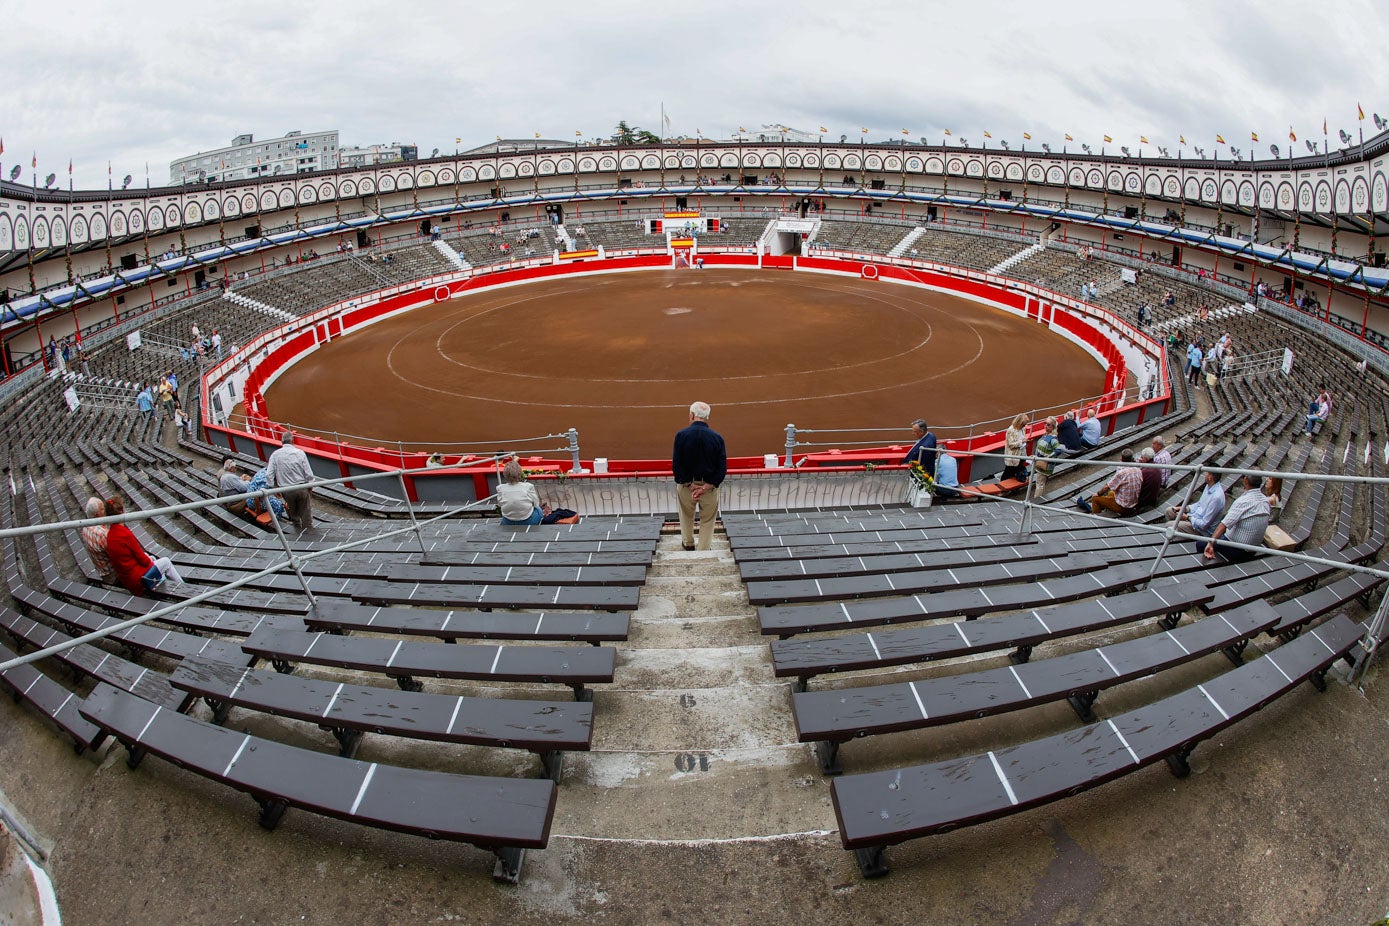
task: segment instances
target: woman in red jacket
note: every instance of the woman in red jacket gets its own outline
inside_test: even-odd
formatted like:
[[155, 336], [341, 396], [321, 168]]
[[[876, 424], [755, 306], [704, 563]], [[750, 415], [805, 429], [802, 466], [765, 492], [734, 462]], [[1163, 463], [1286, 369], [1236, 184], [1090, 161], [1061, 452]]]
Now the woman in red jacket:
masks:
[[[151, 587], [145, 581], [146, 575], [152, 575], [150, 567], [157, 567], [160, 578], [155, 584], [165, 581], [182, 583], [181, 577], [168, 557], [151, 558], [143, 548], [138, 539], [125, 523], [110, 524], [107, 539], [107, 553], [118, 580], [132, 595], [148, 596]], [[107, 515], [117, 515], [125, 513], [123, 503], [117, 496], [106, 500]]]

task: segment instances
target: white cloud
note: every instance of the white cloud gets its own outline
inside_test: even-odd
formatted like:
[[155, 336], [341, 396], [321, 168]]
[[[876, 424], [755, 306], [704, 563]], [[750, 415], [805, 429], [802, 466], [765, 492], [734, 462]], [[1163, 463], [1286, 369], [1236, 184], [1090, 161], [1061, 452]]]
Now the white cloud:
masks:
[[1283, 141], [1290, 123], [1302, 137], [1317, 137], [1324, 116], [1332, 130], [1355, 127], [1355, 103], [1384, 112], [1389, 101], [1370, 98], [1389, 85], [1389, 9], [1370, 0], [1330, 0], [1314, 9], [1292, 0], [1126, 4], [1058, 0], [1045, 4], [984, 0], [966, 4], [895, 0], [860, 6], [829, 2], [671, 5], [599, 0], [587, 4], [534, 0], [523, 6], [341, 0], [330, 5], [188, 2], [154, 18], [129, 5], [70, 1], [11, 8], [7, 13], [8, 46], [0, 65], [7, 96], [1, 131], [6, 169], [38, 152], [40, 175], [56, 171], [62, 185], [70, 157], [78, 187], [103, 187], [106, 161], [143, 183], [145, 161], [158, 185], [173, 158], [222, 146], [244, 131], [267, 138], [291, 130], [340, 129], [344, 143], [403, 142], [452, 151], [455, 136], [471, 147], [495, 136], [606, 136], [619, 119], [656, 130], [663, 102], [677, 132], [724, 136], [742, 124], [782, 123], [856, 137], [862, 125], [874, 130], [869, 138], [941, 137], [942, 128], [978, 141], [986, 128], [997, 139], [1061, 142], [1063, 132], [1097, 145], [1105, 132], [1133, 146], [1140, 135], [1173, 146], [1179, 133], [1209, 146], [1216, 132], [1244, 147], [1251, 131]]

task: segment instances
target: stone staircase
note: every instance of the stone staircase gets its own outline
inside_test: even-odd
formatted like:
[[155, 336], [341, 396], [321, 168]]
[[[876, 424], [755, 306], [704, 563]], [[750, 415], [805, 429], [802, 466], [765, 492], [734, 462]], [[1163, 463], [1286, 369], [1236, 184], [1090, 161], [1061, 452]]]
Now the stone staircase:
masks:
[[925, 228], [921, 226], [917, 226], [910, 231], [905, 237], [887, 252], [889, 257], [900, 257], [907, 253], [912, 244], [926, 232]]
[[432, 246], [453, 266], [460, 271], [466, 271], [472, 268], [471, 264], [460, 254], [442, 239], [437, 239], [432, 242]]
[[293, 321], [298, 317], [291, 313], [251, 298], [228, 288], [223, 295], [223, 299], [236, 305], [268, 315], [280, 321]]
[[1012, 255], [990, 268], [988, 273], [992, 275], [1001, 275], [1014, 265], [1032, 256], [1042, 252], [1045, 248], [1045, 243], [1040, 242]]

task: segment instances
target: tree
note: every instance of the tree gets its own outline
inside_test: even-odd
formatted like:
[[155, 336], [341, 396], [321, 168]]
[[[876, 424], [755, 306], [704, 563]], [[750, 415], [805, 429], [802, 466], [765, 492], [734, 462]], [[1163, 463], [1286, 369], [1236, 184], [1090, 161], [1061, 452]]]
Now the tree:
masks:
[[625, 145], [661, 144], [661, 139], [655, 133], [630, 125], [624, 120], [617, 124], [615, 133], [612, 139], [616, 144]]

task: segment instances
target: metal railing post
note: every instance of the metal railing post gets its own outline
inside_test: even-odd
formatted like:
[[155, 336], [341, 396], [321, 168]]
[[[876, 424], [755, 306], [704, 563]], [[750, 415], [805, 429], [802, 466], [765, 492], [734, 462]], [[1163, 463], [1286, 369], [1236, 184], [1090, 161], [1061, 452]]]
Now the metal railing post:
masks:
[[569, 442], [568, 449], [571, 455], [572, 463], [571, 473], [578, 474], [583, 472], [580, 461], [580, 450], [578, 436], [578, 432], [576, 428], [571, 427], [566, 432]]
[[786, 439], [785, 444], [785, 457], [784, 466], [789, 469], [793, 467], [794, 450], [796, 445], [796, 425], [789, 423], [785, 428]]
[[271, 515], [271, 519], [286, 555], [288, 563], [298, 578], [305, 594], [308, 598], [311, 605], [316, 605], [316, 599], [300, 567], [299, 559], [291, 547], [281, 525], [280, 520], [275, 514], [268, 492], [261, 496], [262, 501]]
[[402, 498], [405, 502], [415, 536], [419, 545], [422, 557], [428, 554], [423, 541], [419, 523], [416, 517], [413, 505], [409, 499], [403, 471], [397, 474]]
[[1176, 525], [1180, 518], [1180, 512], [1185, 510], [1196, 486], [1203, 477], [1203, 471], [1199, 463], [1192, 473], [1193, 478], [1189, 483], [1178, 506], [1179, 515], [1165, 531], [1163, 541], [1154, 559], [1148, 574], [1138, 588], [1145, 589], [1151, 582], [1170, 545], [1176, 529]]
[[[1034, 481], [1031, 473], [1029, 473], [1019, 526], [1018, 535], [1020, 539], [1029, 536], [1031, 532], [1034, 506], [1032, 501], [1033, 495]], [[1035, 470], [1036, 460], [1035, 455], [1022, 458], [1031, 464], [1030, 469]]]

